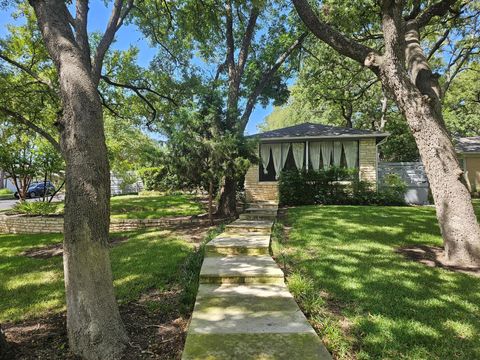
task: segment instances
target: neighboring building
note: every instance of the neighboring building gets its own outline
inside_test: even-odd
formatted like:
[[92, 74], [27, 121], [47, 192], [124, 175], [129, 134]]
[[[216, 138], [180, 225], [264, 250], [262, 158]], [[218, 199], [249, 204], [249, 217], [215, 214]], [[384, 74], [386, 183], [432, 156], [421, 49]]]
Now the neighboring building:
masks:
[[314, 170], [332, 165], [351, 168], [358, 168], [361, 180], [377, 183], [377, 145], [389, 135], [388, 133], [373, 131], [331, 126], [309, 123], [305, 123], [289, 127], [270, 131], [251, 136], [259, 138], [259, 148], [260, 164], [251, 166], [245, 177], [245, 188], [247, 201], [278, 200], [278, 188], [277, 179], [283, 169], [295, 168], [299, 169]]
[[469, 189], [472, 192], [480, 192], [480, 136], [475, 137], [469, 137], [461, 138], [457, 139], [456, 144], [456, 151], [459, 157], [459, 159], [463, 168]]

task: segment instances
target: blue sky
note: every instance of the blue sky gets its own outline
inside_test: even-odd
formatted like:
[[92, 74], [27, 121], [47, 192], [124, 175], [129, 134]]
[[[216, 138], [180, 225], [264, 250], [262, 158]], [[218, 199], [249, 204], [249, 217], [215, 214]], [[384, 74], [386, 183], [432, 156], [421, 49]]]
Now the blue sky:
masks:
[[[138, 61], [139, 65], [147, 67], [154, 56], [157, 49], [152, 48], [139, 30], [135, 26], [130, 24], [122, 27], [117, 34], [115, 44], [113, 44], [113, 49], [123, 50], [128, 49], [132, 44], [140, 49]], [[89, 25], [89, 31], [103, 31], [108, 20], [110, 12], [105, 6], [103, 1], [99, 0], [90, 0]], [[265, 108], [257, 104], [252, 114], [246, 129], [246, 134], [253, 134], [257, 132], [257, 125], [263, 121], [264, 117], [272, 112], [273, 107], [270, 105]], [[21, 18], [17, 20], [12, 18], [12, 8], [0, 9], [0, 37], [4, 37], [7, 33], [7, 24], [17, 22], [22, 22]]]

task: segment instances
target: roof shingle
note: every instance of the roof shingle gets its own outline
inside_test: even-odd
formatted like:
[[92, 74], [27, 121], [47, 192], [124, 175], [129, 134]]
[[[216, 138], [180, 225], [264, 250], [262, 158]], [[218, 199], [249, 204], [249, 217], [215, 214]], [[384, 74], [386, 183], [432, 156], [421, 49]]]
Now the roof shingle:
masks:
[[345, 136], [350, 137], [356, 137], [354, 136], [364, 137], [368, 136], [375, 137], [386, 137], [390, 134], [383, 132], [334, 126], [312, 123], [307, 123], [300, 124], [253, 135], [262, 139], [285, 138], [321, 137], [326, 138], [330, 137], [332, 138]]
[[480, 136], [475, 136], [477, 137], [471, 137], [457, 138], [455, 148], [457, 153], [480, 153]]

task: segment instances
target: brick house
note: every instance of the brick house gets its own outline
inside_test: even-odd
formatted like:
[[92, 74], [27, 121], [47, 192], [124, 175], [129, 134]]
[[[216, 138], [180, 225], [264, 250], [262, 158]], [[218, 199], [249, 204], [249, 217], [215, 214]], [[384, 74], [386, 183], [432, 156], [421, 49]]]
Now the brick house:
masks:
[[245, 179], [246, 200], [250, 202], [259, 201], [278, 201], [278, 189], [277, 180], [281, 171], [285, 169], [295, 169], [316, 170], [334, 165], [342, 167], [357, 168], [361, 179], [373, 183], [377, 181], [378, 146], [390, 134], [382, 132], [348, 128], [309, 123], [301, 124], [253, 135], [259, 140], [258, 151], [260, 161], [258, 165], [252, 165], [247, 172]]

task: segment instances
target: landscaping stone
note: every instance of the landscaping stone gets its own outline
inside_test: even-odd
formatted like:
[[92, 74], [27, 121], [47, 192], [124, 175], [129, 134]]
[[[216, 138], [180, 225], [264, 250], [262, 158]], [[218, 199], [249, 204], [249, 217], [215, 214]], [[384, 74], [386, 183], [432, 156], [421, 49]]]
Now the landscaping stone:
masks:
[[284, 274], [268, 254], [267, 256], [237, 256], [215, 257], [205, 257], [200, 274], [200, 283], [283, 283]]
[[268, 255], [269, 252], [270, 236], [260, 232], [257, 233], [253, 232], [248, 233], [236, 232], [232, 232], [230, 233], [222, 233], [206, 245], [206, 256], [229, 255]]
[[284, 282], [284, 274], [269, 254], [271, 231], [277, 211], [276, 203], [260, 202], [250, 206], [240, 219], [226, 226], [226, 231], [215, 238], [206, 245], [206, 254], [200, 273], [200, 284], [182, 358], [183, 360], [198, 359], [220, 360], [227, 359], [239, 360], [284, 359], [290, 360], [311, 359], [331, 359], [330, 355], [289, 292]]

